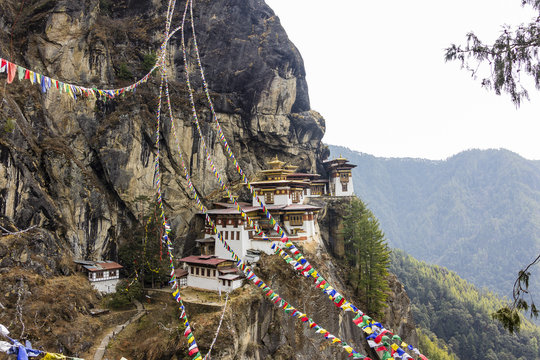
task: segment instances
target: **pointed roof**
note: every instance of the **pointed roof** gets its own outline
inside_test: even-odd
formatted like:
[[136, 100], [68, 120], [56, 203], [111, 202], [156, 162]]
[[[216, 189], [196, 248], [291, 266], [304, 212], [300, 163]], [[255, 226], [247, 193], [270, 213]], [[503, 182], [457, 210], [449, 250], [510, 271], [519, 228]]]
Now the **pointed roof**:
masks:
[[268, 165], [270, 165], [271, 169], [281, 169], [285, 162], [279, 160], [277, 156], [277, 154], [274, 159], [270, 161], [267, 162]]

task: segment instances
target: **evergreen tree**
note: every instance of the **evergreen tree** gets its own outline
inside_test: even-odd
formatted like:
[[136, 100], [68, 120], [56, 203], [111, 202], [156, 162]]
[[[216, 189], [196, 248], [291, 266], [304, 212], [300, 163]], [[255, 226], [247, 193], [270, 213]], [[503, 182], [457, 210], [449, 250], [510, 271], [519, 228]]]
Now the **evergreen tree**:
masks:
[[[464, 67], [472, 72], [473, 76], [477, 76], [481, 63], [489, 66], [488, 76], [481, 79], [482, 86], [492, 89], [498, 94], [505, 92], [509, 94], [513, 102], [518, 106], [523, 98], [528, 99], [528, 92], [521, 81], [522, 75], [529, 75], [534, 81], [537, 89], [540, 88], [540, 60], [538, 53], [540, 46], [540, 15], [531, 23], [519, 26], [516, 30], [512, 30], [509, 26], [505, 25], [501, 34], [492, 44], [485, 44], [472, 32], [467, 34], [467, 42], [464, 46], [452, 44], [446, 51], [445, 57], [447, 61], [454, 60], [460, 61]], [[521, 0], [521, 5], [529, 5], [540, 12], [540, 0]]]
[[349, 275], [349, 280], [355, 291], [365, 302], [367, 311], [379, 315], [385, 304], [389, 289], [387, 280], [390, 252], [384, 234], [379, 227], [379, 222], [361, 200], [355, 197], [351, 202], [344, 220], [343, 234], [346, 253], [346, 259], [351, 268]]
[[148, 205], [148, 210], [141, 212], [145, 215], [141, 217], [142, 223], [140, 224], [128, 234], [124, 235], [125, 240], [119, 249], [119, 258], [124, 267], [124, 274], [128, 277], [134, 277], [136, 272], [143, 285], [153, 287], [163, 285], [168, 282], [170, 269], [168, 262], [167, 248], [162, 243], [162, 227], [160, 219], [157, 216], [157, 204], [151, 201]]

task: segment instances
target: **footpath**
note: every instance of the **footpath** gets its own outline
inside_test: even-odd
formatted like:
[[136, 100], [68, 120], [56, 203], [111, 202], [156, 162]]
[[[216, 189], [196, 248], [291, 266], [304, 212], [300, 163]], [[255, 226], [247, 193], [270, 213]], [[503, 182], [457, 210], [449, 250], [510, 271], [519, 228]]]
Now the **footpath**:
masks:
[[145, 310], [140, 302], [134, 299], [135, 304], [137, 309], [137, 313], [123, 324], [116, 326], [112, 331], [105, 335], [96, 351], [94, 355], [93, 360], [102, 360], [108, 345], [111, 340], [122, 331], [125, 327], [141, 318], [142, 316], [146, 314], [147, 310]]

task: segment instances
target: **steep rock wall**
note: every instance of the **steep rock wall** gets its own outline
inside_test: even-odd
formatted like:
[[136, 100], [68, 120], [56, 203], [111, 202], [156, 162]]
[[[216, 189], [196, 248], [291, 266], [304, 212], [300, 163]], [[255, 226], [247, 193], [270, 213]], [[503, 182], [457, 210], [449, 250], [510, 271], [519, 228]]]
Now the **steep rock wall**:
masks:
[[[0, 124], [4, 129], [0, 135], [0, 213], [21, 229], [36, 225], [52, 233], [55, 238], [67, 240], [68, 247], [75, 257], [104, 258], [115, 257], [119, 239], [141, 220], [155, 191], [153, 187], [153, 162], [156, 153], [154, 131], [158, 77], [154, 76], [149, 83], [139, 87], [136, 93], [111, 101], [84, 99], [73, 100], [53, 90], [43, 94], [27, 81], [6, 86], [0, 110]], [[262, 0], [235, 1], [229, 0], [208, 1], [195, 1], [195, 23], [203, 64], [217, 112], [228, 140], [246, 172], [252, 175], [265, 166], [266, 159], [275, 155], [308, 171], [316, 171], [322, 151], [321, 140], [324, 133], [324, 119], [310, 108], [302, 59], [282, 28], [278, 19]], [[116, 2], [89, 0], [84, 1], [52, 0], [33, 2], [22, 8], [16, 0], [6, 0], [0, 27], [0, 56], [57, 79], [86, 86], [119, 87], [145, 74], [142, 63], [145, 55], [156, 49], [161, 41], [166, 7], [162, 2], [146, 0], [127, 0]], [[209, 174], [203, 151], [192, 124], [185, 86], [179, 35], [171, 41], [167, 56], [171, 77], [171, 93], [178, 136], [197, 190], [203, 197], [218, 196], [219, 187]], [[170, 124], [165, 121], [161, 130], [163, 183], [166, 211], [177, 234], [183, 238], [187, 235], [195, 209], [183, 181]], [[192, 40], [188, 44], [192, 82], [198, 91], [196, 98], [203, 130], [216, 164], [230, 182], [238, 182], [239, 178], [217, 140], [201, 90], [201, 81], [197, 78]], [[178, 2], [174, 23], [179, 25], [184, 3]], [[7, 131], [11, 122], [16, 124], [12, 131]], [[132, 73], [120, 75], [120, 68]]]

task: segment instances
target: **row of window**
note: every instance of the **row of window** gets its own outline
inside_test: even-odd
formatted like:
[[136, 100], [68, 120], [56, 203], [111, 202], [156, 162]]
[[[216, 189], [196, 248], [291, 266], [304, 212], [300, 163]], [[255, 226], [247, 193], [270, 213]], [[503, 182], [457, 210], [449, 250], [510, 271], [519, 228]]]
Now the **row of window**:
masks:
[[198, 267], [190, 266], [190, 274], [205, 277], [216, 277], [216, 271], [217, 270], [213, 269]]
[[218, 218], [217, 220], [217, 224], [220, 225], [226, 223], [226, 225], [238, 225], [240, 226], [245, 222], [241, 219], [226, 219]]
[[[99, 271], [101, 272], [96, 272], [95, 275], [96, 278], [103, 278], [105, 273], [104, 271]], [[113, 277], [117, 276], [117, 270], [110, 270], [109, 273], [109, 277]]]
[[[347, 192], [348, 190], [348, 183], [341, 183], [342, 187], [342, 192]], [[334, 194], [335, 194], [335, 184], [331, 184], [331, 193]]]
[[240, 240], [240, 231], [238, 230], [229, 230], [231, 231], [225, 230], [221, 230], [220, 233], [221, 237], [225, 240]]
[[[274, 202], [274, 193], [272, 192], [265, 192], [264, 195], [265, 203], [268, 204], [273, 204]], [[291, 191], [291, 198], [293, 203], [297, 203], [300, 202], [300, 198], [301, 192], [297, 191], [293, 191], [292, 193]], [[304, 191], [307, 193], [307, 190]]]
[[[216, 276], [216, 271], [215, 269], [203, 268], [198, 267], [190, 266], [190, 274], [203, 277], [211, 277], [215, 278]], [[231, 280], [229, 280], [221, 279], [222, 283], [224, 286], [228, 286], [230, 287], [232, 283]]]
[[303, 215], [299, 214], [300, 215], [289, 215], [289, 221], [292, 227], [293, 226], [302, 226], [303, 224]]

